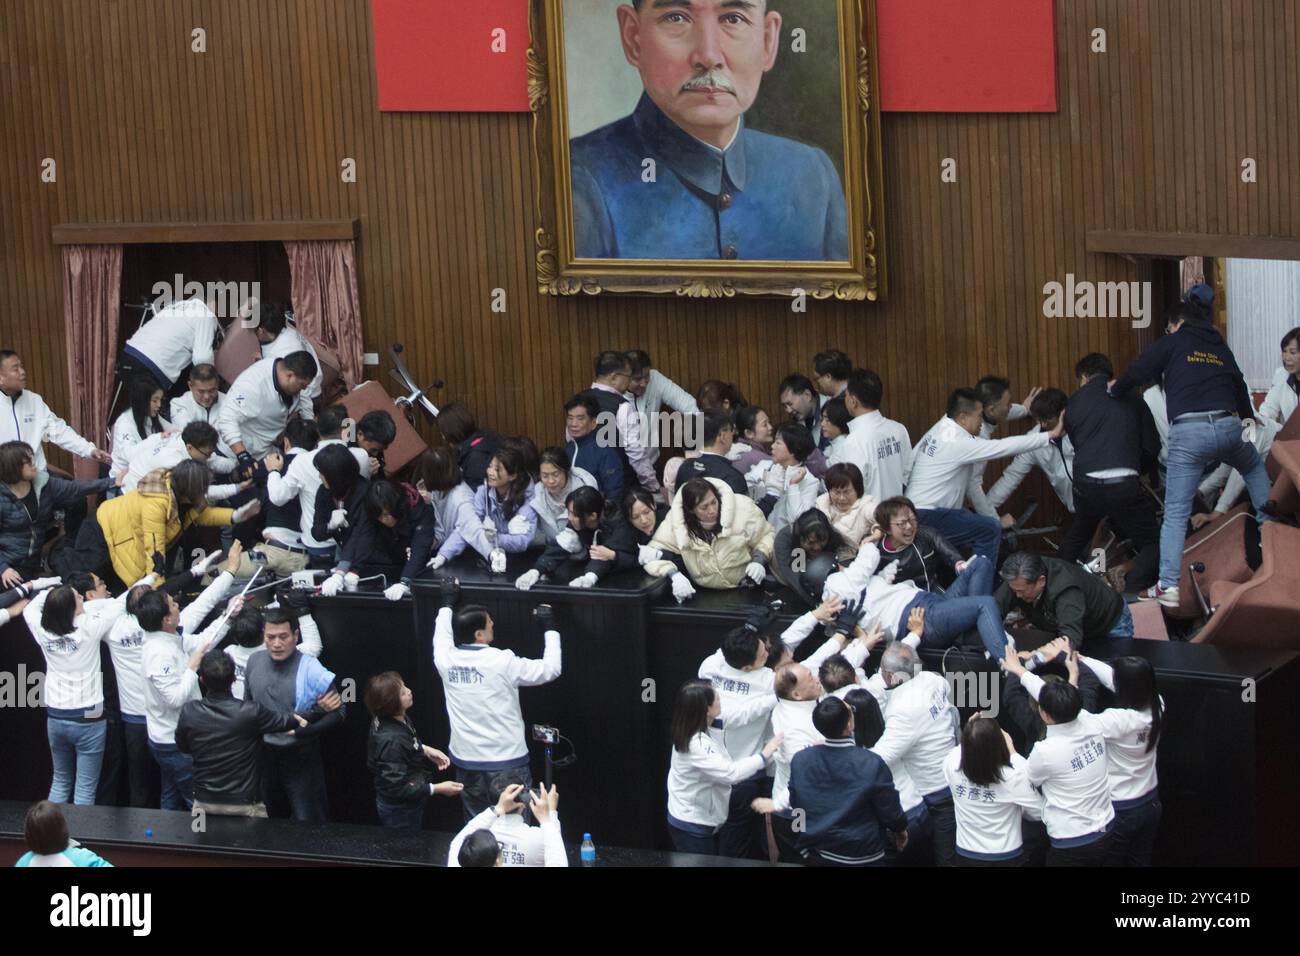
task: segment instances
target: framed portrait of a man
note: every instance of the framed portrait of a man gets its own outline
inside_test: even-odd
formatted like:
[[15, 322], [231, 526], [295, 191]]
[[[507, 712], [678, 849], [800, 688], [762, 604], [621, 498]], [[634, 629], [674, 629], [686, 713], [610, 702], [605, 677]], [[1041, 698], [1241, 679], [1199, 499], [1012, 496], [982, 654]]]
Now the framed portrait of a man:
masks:
[[878, 300], [884, 293], [883, 195], [876, 72], [874, 0], [530, 0], [529, 92], [538, 183], [537, 271], [540, 292], [556, 295], [611, 293], [664, 293], [708, 297], [747, 294]]

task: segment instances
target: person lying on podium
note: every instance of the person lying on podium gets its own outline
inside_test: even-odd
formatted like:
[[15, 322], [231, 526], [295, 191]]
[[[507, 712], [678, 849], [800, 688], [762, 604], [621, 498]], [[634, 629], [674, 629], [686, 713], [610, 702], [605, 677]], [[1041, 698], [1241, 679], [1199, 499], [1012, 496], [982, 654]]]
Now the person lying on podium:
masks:
[[636, 568], [637, 562], [632, 530], [615, 510], [610, 508], [599, 489], [583, 486], [570, 493], [567, 498], [568, 526], [559, 532], [532, 569], [519, 576], [515, 586], [521, 590], [527, 590], [540, 581], [552, 581], [582, 589], [594, 587], [609, 572]]

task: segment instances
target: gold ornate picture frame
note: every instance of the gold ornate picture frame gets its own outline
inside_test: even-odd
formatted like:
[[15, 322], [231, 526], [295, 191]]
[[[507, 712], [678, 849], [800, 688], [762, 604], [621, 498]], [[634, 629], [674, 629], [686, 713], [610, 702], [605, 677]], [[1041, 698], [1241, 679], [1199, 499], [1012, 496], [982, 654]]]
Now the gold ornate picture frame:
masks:
[[[791, 296], [877, 301], [885, 296], [883, 193], [874, 0], [750, 0], [738, 3], [721, 0], [609, 0], [530, 0], [529, 94], [538, 189], [537, 278], [539, 293], [553, 295], [658, 293], [690, 297]], [[694, 110], [704, 98], [742, 116], [725, 147], [695, 137]], [[755, 67], [755, 33], [769, 28], [776, 38], [766, 66]], [[785, 69], [785, 88], [773, 85], [774, 64], [802, 55]], [[796, 70], [818, 70], [823, 86], [795, 82]], [[648, 64], [645, 52], [652, 39], [669, 52]], [[705, 58], [722, 64], [717, 72], [697, 72]], [[627, 89], [644, 91], [629, 112]], [[838, 103], [824, 94], [838, 76]], [[810, 113], [825, 120], [808, 135], [808, 125]], [[625, 89], [619, 101], [606, 93], [618, 83]], [[646, 252], [686, 252], [682, 257], [657, 257]], [[707, 225], [717, 222], [716, 250]], [[570, 31], [576, 35], [572, 52], [565, 47]], [[575, 155], [579, 159], [575, 208]], [[610, 41], [602, 19], [608, 11]], [[570, 79], [582, 87], [571, 96]], [[728, 244], [725, 229], [738, 230]]]

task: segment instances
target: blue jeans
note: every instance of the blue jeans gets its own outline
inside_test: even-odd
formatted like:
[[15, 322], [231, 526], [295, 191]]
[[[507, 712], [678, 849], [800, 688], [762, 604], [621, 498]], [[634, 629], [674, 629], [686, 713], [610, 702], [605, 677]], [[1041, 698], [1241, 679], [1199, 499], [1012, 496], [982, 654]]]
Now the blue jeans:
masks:
[[944, 594], [951, 597], [960, 597], [992, 595], [994, 591], [994, 577], [995, 573], [994, 562], [980, 555], [975, 555], [967, 564], [966, 568], [959, 574]]
[[174, 749], [160, 748], [150, 740], [149, 748], [159, 766], [161, 785], [161, 809], [191, 811], [193, 804], [194, 793], [193, 776], [193, 762], [191, 756]]
[[1151, 867], [1152, 855], [1162, 814], [1162, 805], [1158, 797], [1146, 803], [1126, 809], [1116, 809], [1114, 827], [1111, 837], [1106, 865], [1111, 866]]
[[66, 803], [71, 795], [76, 805], [94, 805], [106, 742], [107, 722], [103, 720], [87, 722], [47, 717], [47, 733], [53, 764], [53, 774], [48, 799], [55, 803]]
[[1108, 639], [1118, 640], [1132, 639], [1134, 635], [1134, 623], [1130, 608], [1125, 603], [1118, 621], [1107, 634]]
[[939, 531], [954, 546], [969, 545], [976, 554], [983, 555], [991, 562], [996, 563], [1002, 539], [1002, 528], [997, 518], [982, 515], [963, 509], [936, 508], [917, 510], [919, 523]]
[[382, 825], [386, 828], [421, 831], [424, 807], [424, 801], [396, 803], [387, 801], [380, 797], [376, 797], [376, 805], [378, 816]]
[[1268, 520], [1259, 510], [1267, 503], [1271, 487], [1264, 465], [1253, 443], [1242, 441], [1241, 419], [1229, 416], [1210, 422], [1205, 419], [1172, 423], [1169, 433], [1165, 505], [1160, 537], [1160, 587], [1169, 588], [1178, 586], [1188, 523], [1197, 488], [1208, 467], [1226, 462], [1242, 475], [1259, 520]]
[[997, 602], [990, 594], [967, 594], [968, 590], [992, 573], [992, 562], [977, 555], [974, 560], [945, 594], [920, 591], [901, 614], [896, 635], [907, 634], [907, 621], [912, 609], [919, 606], [925, 610], [925, 626], [920, 646], [944, 648], [951, 646], [965, 633], [973, 628], [978, 630], [982, 643], [995, 661], [1000, 661], [1005, 654], [1006, 638], [1002, 615]]

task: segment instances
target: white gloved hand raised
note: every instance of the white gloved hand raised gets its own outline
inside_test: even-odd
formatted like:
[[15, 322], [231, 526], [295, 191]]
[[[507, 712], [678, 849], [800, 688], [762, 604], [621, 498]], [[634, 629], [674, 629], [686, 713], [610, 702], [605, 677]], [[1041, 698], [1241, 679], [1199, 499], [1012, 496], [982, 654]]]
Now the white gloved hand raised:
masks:
[[638, 561], [641, 567], [651, 562], [663, 559], [663, 551], [649, 545], [638, 545]]
[[581, 554], [583, 550], [581, 542], [576, 532], [571, 528], [565, 528], [556, 535], [556, 542], [569, 553], [575, 555]]
[[332, 531], [336, 531], [348, 527], [347, 512], [345, 508], [337, 508], [332, 511], [327, 524], [327, 530]]
[[447, 559], [444, 556], [436, 555], [427, 563], [427, 567], [435, 571], [439, 570], [447, 563]]
[[508, 533], [515, 535], [526, 534], [529, 529], [529, 524], [527, 518], [522, 514], [517, 514], [508, 521], [507, 529]]
[[746, 567], [744, 571], [744, 575], [755, 584], [762, 584], [766, 577], [766, 568], [760, 563], [752, 560]]
[[336, 595], [344, 588], [344, 575], [336, 572], [323, 582], [320, 589], [321, 596], [331, 597]]
[[254, 499], [234, 511], [231, 521], [232, 525], [241, 523], [260, 513], [261, 509], [261, 504], [260, 500]]
[[517, 589], [524, 591], [529, 590], [540, 578], [540, 572], [534, 569], [525, 572], [516, 579], [515, 585]]
[[573, 588], [587, 589], [592, 587], [596, 584], [598, 579], [596, 573], [588, 572], [570, 581], [569, 586]]
[[217, 562], [222, 553], [219, 549], [197, 560], [191, 567], [191, 572], [196, 576], [200, 576], [207, 573]]
[[490, 557], [490, 566], [492, 573], [499, 574], [506, 572], [507, 560], [505, 550], [498, 548], [492, 551]]
[[410, 594], [410, 589], [407, 584], [399, 582], [386, 588], [383, 593], [386, 599], [393, 601], [397, 601]]
[[696, 590], [685, 574], [678, 572], [672, 575], [671, 582], [673, 595], [679, 604], [691, 598], [696, 594]]

